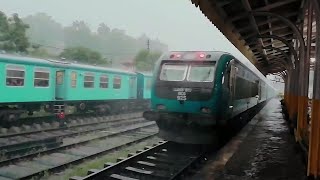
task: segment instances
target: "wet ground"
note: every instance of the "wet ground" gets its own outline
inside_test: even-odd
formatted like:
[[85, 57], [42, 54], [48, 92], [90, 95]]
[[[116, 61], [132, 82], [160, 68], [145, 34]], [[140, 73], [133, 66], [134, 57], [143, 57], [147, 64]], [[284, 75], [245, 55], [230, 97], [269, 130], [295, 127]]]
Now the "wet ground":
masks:
[[191, 179], [204, 179], [227, 180], [261, 179], [262, 180], [282, 180], [286, 179], [291, 180], [300, 180], [305, 179], [306, 170], [300, 154], [295, 147], [295, 143], [294, 136], [290, 134], [287, 124], [282, 115], [279, 99], [273, 99], [257, 114], [243, 130], [216, 155], [213, 159], [209, 159], [207, 165], [195, 176]]

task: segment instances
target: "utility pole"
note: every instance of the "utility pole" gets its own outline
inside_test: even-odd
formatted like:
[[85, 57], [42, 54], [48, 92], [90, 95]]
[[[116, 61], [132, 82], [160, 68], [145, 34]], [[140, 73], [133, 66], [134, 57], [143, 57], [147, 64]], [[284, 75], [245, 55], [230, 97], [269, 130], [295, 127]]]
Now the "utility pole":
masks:
[[150, 51], [150, 40], [148, 38], [147, 43], [147, 50]]

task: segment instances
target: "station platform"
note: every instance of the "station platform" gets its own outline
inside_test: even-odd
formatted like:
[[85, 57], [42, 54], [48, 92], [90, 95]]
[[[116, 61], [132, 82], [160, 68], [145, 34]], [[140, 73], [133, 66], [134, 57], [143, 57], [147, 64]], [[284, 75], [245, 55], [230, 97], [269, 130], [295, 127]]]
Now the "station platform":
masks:
[[211, 157], [209, 157], [204, 167], [195, 174], [191, 179], [237, 180], [249, 180], [253, 179], [270, 180], [282, 180], [286, 179], [291, 180], [299, 180], [306, 179], [306, 168], [303, 162], [302, 153], [298, 151], [295, 142], [294, 136], [290, 134], [287, 123], [283, 118], [280, 99], [271, 99], [266, 105], [239, 133], [220, 150]]

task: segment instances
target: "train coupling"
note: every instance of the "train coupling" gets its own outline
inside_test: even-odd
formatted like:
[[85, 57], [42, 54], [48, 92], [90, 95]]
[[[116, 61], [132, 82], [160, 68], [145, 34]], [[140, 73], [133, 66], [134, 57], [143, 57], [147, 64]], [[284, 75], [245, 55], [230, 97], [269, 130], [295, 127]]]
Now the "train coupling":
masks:
[[151, 111], [147, 111], [143, 112], [143, 117], [147, 120], [151, 121], [155, 121], [159, 119], [159, 114], [157, 112]]

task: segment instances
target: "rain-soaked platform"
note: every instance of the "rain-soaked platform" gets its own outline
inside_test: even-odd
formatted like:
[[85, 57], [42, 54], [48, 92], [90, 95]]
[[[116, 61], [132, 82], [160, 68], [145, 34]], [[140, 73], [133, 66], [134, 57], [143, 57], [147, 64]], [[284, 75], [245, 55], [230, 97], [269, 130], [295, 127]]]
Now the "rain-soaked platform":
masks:
[[204, 179], [227, 180], [257, 179], [268, 180], [284, 179], [297, 180], [305, 179], [305, 165], [302, 160], [302, 155], [296, 148], [294, 136], [289, 133], [289, 129], [286, 122], [283, 118], [281, 106], [279, 99], [272, 99], [267, 104], [239, 133], [236, 137], [235, 137], [211, 159], [208, 159], [207, 163], [204, 168], [199, 171], [192, 179]]

